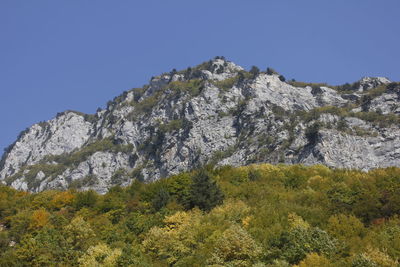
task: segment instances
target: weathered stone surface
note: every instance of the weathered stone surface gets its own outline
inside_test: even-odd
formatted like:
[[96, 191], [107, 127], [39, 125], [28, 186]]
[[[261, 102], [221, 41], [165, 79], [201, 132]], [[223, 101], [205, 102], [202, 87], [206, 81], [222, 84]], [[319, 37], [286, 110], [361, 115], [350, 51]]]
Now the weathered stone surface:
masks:
[[212, 65], [211, 70], [202, 70], [202, 72], [206, 77], [207, 79], [214, 80], [223, 80], [236, 76], [237, 72], [243, 70], [243, 68], [237, 65], [232, 62], [229, 62], [222, 59], [217, 59], [212, 61]]
[[49, 121], [36, 124], [27, 129], [12, 146], [9, 152], [4, 155], [3, 165], [0, 171], [0, 180], [13, 174], [19, 170], [22, 165], [31, 165], [37, 163], [47, 155], [58, 155], [72, 151], [83, 146], [88, 140], [91, 134], [93, 124], [85, 120], [84, 116], [74, 112], [64, 112], [53, 119]]
[[371, 111], [375, 111], [384, 114], [389, 114], [391, 113], [396, 114], [400, 114], [400, 96], [395, 93], [384, 93], [384, 94], [378, 97], [374, 98], [371, 102], [369, 109]]
[[389, 79], [388, 79], [384, 77], [364, 77], [360, 80], [359, 80], [357, 84], [359, 85], [358, 90], [360, 91], [364, 91], [380, 86], [378, 85], [387, 84], [391, 82]]
[[321, 131], [319, 142], [305, 151], [299, 158], [298, 162], [310, 165], [318, 163], [333, 167], [368, 170], [373, 168], [395, 166], [400, 166], [400, 131], [392, 129], [383, 133], [383, 135], [390, 134], [385, 139], [381, 136], [377, 137], [364, 137], [345, 134], [337, 131]]
[[[400, 113], [398, 89], [388, 90], [361, 106], [360, 102], [370, 89], [391, 82], [385, 78], [364, 78], [358, 82], [360, 91], [349, 94], [343, 94], [327, 86], [318, 87], [312, 86], [296, 87], [282, 81], [278, 75], [244, 73], [242, 68], [231, 62], [219, 58], [194, 68], [179, 72], [174, 71], [153, 78], [141, 93], [137, 91], [126, 92], [109, 103], [106, 109], [100, 110], [88, 120], [88, 116], [73, 112], [66, 112], [47, 122], [36, 124], [27, 130], [5, 154], [0, 167], [0, 180], [18, 189], [36, 191], [54, 188], [65, 189], [72, 186], [82, 189], [93, 189], [104, 194], [113, 185], [128, 185], [133, 178], [151, 181], [210, 163], [218, 165], [243, 165], [258, 162], [284, 163], [323, 164], [331, 167], [367, 169], [400, 165], [400, 125], [392, 124], [381, 128], [375, 124], [347, 114], [344, 108], [351, 105], [353, 113], [367, 109], [392, 116]], [[114, 147], [99, 147], [98, 151], [86, 151], [88, 146], [105, 139], [112, 141]], [[42, 171], [31, 173], [31, 166], [37, 167], [46, 166]], [[178, 81], [181, 87], [177, 89], [169, 87], [170, 83]], [[327, 110], [335, 106], [336, 112], [321, 112], [316, 110]], [[59, 158], [48, 159], [49, 155], [62, 155], [63, 160]], [[76, 158], [80, 151], [85, 151], [86, 155]]]

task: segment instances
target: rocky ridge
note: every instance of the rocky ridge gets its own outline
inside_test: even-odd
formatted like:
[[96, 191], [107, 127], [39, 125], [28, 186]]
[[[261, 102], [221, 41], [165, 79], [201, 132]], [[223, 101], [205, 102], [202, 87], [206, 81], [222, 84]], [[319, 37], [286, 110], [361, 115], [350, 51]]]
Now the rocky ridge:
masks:
[[149, 85], [125, 92], [108, 103], [107, 107], [93, 115], [70, 111], [63, 112], [50, 121], [35, 124], [20, 134], [16, 142], [5, 151], [0, 164], [0, 181], [19, 189], [33, 191], [70, 188], [91, 189], [104, 193], [113, 185], [128, 185], [134, 179], [150, 181], [191, 169], [206, 164], [237, 166], [260, 162], [296, 164], [323, 164], [330, 167], [367, 169], [391, 166], [400, 166], [400, 84], [392, 82], [385, 78], [366, 77], [355, 83], [336, 86], [289, 81], [271, 69], [262, 72], [255, 68], [248, 72], [224, 58], [218, 57], [197, 66], [181, 71], [174, 70], [151, 79]]

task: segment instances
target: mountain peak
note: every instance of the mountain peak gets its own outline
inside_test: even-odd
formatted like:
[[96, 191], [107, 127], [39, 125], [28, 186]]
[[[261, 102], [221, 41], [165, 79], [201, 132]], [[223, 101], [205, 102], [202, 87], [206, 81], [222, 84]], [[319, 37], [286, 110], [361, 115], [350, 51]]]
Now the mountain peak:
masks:
[[[395, 86], [380, 87], [391, 82], [385, 78], [366, 77], [357, 82], [362, 90], [345, 95], [337, 88], [302, 82], [286, 82], [271, 69], [265, 73], [256, 69], [248, 71], [221, 56], [198, 65], [179, 71], [175, 70], [152, 78], [147, 86], [123, 93], [108, 104], [107, 109], [98, 111], [95, 115], [88, 115], [74, 111], [66, 111], [50, 121], [36, 124], [26, 130], [7, 151], [0, 162], [0, 181], [19, 189], [34, 191], [71, 188], [92, 189], [104, 193], [113, 185], [128, 185], [134, 179], [151, 181], [207, 164], [237, 166], [260, 162], [296, 164], [323, 164], [331, 167], [367, 169], [400, 165], [400, 103]], [[368, 90], [379, 86], [379, 90]]]

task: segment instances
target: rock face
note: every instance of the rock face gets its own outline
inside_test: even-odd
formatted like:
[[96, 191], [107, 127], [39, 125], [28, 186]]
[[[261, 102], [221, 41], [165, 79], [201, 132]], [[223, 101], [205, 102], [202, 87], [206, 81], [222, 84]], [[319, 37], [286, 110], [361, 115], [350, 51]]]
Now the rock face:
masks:
[[47, 122], [38, 123], [21, 133], [16, 142], [5, 151], [0, 166], [0, 181], [19, 189], [34, 191], [71, 188], [93, 189], [104, 194], [112, 185], [129, 185], [133, 179], [150, 181], [208, 164], [237, 166], [260, 162], [296, 164], [324, 164], [331, 167], [368, 169], [391, 166], [400, 166], [400, 84], [391, 82], [385, 78], [366, 78], [346, 87], [319, 86], [315, 84], [287, 82], [278, 74], [255, 71], [248, 72], [221, 57], [192, 68], [178, 72], [174, 70], [153, 78], [147, 86], [126, 92], [109, 102], [106, 109], [100, 110], [94, 115], [86, 115], [78, 112], [68, 111]]
[[389, 84], [391, 81], [388, 79], [384, 77], [364, 77], [357, 83], [358, 87], [358, 90], [361, 91], [365, 91], [370, 89], [375, 88], [383, 84]]
[[10, 147], [8, 152], [3, 157], [4, 162], [1, 166], [0, 175], [0, 180], [14, 173], [25, 165], [31, 165], [37, 163], [47, 155], [59, 155], [64, 153], [68, 153], [83, 146], [88, 140], [91, 134], [92, 126], [90, 122], [86, 121], [84, 116], [74, 112], [64, 112], [53, 119], [47, 122], [38, 123], [21, 133], [17, 141]]

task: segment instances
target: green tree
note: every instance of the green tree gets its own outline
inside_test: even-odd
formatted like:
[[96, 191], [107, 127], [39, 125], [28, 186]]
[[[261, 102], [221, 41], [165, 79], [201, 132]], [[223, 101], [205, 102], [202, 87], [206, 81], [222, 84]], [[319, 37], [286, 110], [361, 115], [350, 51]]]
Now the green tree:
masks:
[[221, 236], [216, 242], [213, 255], [207, 262], [213, 266], [254, 266], [258, 259], [261, 253], [261, 248], [243, 228], [237, 225], [233, 225], [223, 232]]
[[328, 231], [331, 235], [340, 240], [346, 241], [357, 241], [361, 242], [360, 238], [364, 235], [366, 229], [363, 224], [359, 219], [352, 215], [339, 214], [330, 217], [328, 221]]
[[289, 219], [291, 226], [290, 230], [282, 233], [277, 244], [274, 245], [281, 249], [281, 258], [292, 264], [298, 263], [305, 258], [308, 253], [317, 253], [328, 257], [334, 255], [338, 250], [337, 243], [339, 243], [324, 231], [316, 227], [311, 227], [300, 217], [296, 215], [290, 214]]
[[90, 190], [86, 191], [77, 193], [75, 198], [74, 200], [74, 204], [75, 208], [79, 210], [80, 209], [84, 207], [94, 207], [97, 201], [98, 196], [96, 192], [92, 190]]
[[179, 203], [184, 206], [188, 206], [190, 201], [190, 186], [192, 181], [191, 177], [189, 173], [183, 173], [176, 175], [169, 178], [167, 183], [168, 191], [172, 197], [174, 197], [178, 202]]
[[128, 266], [133, 267], [151, 267], [155, 265], [151, 263], [150, 257], [149, 257], [144, 253], [141, 250], [141, 249], [140, 245], [135, 243], [136, 244], [131, 245], [127, 245], [123, 247], [121, 256], [117, 259], [117, 263], [116, 266], [120, 267], [124, 267]]
[[154, 197], [152, 203], [153, 208], [157, 211], [159, 211], [159, 210], [167, 205], [170, 198], [170, 195], [168, 191], [163, 187], [161, 187], [157, 192]]
[[192, 183], [190, 193], [190, 208], [197, 207], [204, 211], [209, 211], [216, 206], [222, 204], [224, 197], [223, 193], [219, 187], [213, 179], [211, 174], [207, 170], [203, 169], [195, 174], [192, 178]]
[[67, 246], [63, 235], [58, 231], [54, 229], [48, 228], [44, 228], [38, 232], [34, 235], [25, 235], [24, 237], [18, 245], [16, 249], [16, 257], [20, 262], [22, 266], [57, 266], [57, 263], [62, 263], [67, 257], [68, 259], [69, 250]]

